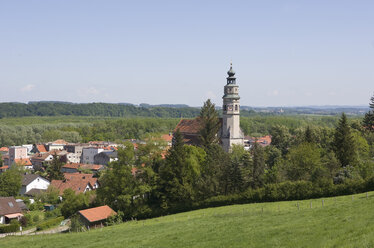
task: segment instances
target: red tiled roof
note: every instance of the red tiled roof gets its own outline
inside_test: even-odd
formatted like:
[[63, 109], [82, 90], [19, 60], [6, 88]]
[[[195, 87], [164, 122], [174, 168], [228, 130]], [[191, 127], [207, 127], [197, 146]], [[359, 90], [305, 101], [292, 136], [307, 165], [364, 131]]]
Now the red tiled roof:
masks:
[[2, 166], [1, 168], [0, 166], [0, 170], [5, 170], [9, 169], [9, 166]]
[[256, 140], [256, 143], [260, 144], [262, 146], [267, 146], [271, 144], [272, 138], [270, 135], [268, 135], [261, 137], [256, 137], [258, 138], [254, 137], [246, 136], [245, 139], [249, 140], [249, 141], [254, 143]]
[[31, 166], [32, 164], [29, 158], [23, 158], [19, 159], [14, 159], [14, 163], [17, 164], [25, 166]]
[[53, 141], [52, 144], [62, 144], [65, 145], [69, 143], [67, 142], [66, 141], [62, 139], [60, 139]]
[[46, 153], [47, 151], [45, 147], [45, 145], [41, 144], [37, 145], [35, 146], [37, 146], [37, 150], [41, 153]]
[[82, 169], [95, 170], [99, 170], [104, 167], [102, 166], [104, 165], [93, 164], [89, 164], [73, 163], [68, 163], [64, 165], [63, 168], [77, 169], [82, 168]]
[[79, 193], [84, 193], [85, 190], [88, 184], [91, 188], [93, 188], [92, 183], [91, 185], [90, 180], [68, 179], [64, 179], [66, 180], [52, 180], [50, 185], [53, 187], [57, 188], [59, 191], [60, 195], [62, 195], [64, 191], [65, 190], [69, 188], [73, 190], [74, 192]]
[[91, 186], [93, 186], [97, 183], [98, 179], [92, 176], [95, 176], [92, 174], [88, 174], [82, 173], [76, 172], [78, 173], [64, 173], [64, 175], [65, 179], [69, 180], [73, 180], [86, 181], [90, 182]]
[[79, 211], [79, 215], [80, 214], [86, 219], [90, 222], [95, 222], [99, 221], [104, 220], [113, 215], [116, 215], [116, 212], [106, 205], [98, 207], [97, 207]]
[[183, 119], [179, 122], [174, 130], [175, 132], [179, 129], [180, 132], [182, 133], [197, 134], [200, 132], [201, 128], [201, 122], [199, 118], [194, 118], [196, 119]]
[[163, 134], [161, 137], [161, 139], [167, 142], [171, 142], [173, 138], [174, 137], [170, 134]]
[[91, 170], [99, 170], [103, 168], [104, 167], [103, 165], [93, 164], [83, 164], [82, 163], [81, 168]]
[[64, 165], [63, 164], [62, 168], [77, 169], [80, 167], [80, 164], [76, 163], [68, 163]]
[[1, 147], [0, 150], [0, 152], [8, 152], [9, 150], [9, 148], [7, 147]]
[[52, 153], [53, 152], [46, 152], [44, 153], [39, 153], [35, 154], [32, 158], [31, 156], [31, 160], [38, 160], [43, 161], [49, 157]]

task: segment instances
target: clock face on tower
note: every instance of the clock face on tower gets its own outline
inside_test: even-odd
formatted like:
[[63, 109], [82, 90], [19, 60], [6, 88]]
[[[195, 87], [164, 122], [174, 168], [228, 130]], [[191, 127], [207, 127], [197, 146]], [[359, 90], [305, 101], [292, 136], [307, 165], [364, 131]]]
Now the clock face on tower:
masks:
[[228, 105], [228, 111], [233, 111], [233, 106], [232, 105]]

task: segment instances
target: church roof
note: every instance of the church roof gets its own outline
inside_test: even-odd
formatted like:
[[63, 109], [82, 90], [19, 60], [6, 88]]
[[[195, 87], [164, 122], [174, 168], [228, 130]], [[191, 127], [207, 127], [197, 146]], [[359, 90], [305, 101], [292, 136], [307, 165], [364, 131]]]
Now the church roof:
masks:
[[178, 128], [181, 133], [198, 134], [200, 131], [202, 127], [202, 124], [200, 119], [198, 118], [194, 118], [196, 119], [181, 119], [174, 131], [176, 131], [178, 130]]

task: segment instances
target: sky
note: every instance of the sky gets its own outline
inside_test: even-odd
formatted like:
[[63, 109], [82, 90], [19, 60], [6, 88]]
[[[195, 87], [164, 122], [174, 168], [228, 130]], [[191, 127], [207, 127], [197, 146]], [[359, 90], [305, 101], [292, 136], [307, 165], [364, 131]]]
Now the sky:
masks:
[[288, 1], [276, 0], [250, 1], [190, 0], [186, 1], [66, 0], [0, 0], [0, 102], [22, 102], [48, 100], [52, 101], [169, 104], [186, 104], [199, 107], [208, 98], [218, 105], [222, 104], [223, 90], [231, 60], [235, 70], [241, 98], [241, 105], [252, 106], [362, 105], [367, 106], [374, 90], [374, 0], [330, 0]]

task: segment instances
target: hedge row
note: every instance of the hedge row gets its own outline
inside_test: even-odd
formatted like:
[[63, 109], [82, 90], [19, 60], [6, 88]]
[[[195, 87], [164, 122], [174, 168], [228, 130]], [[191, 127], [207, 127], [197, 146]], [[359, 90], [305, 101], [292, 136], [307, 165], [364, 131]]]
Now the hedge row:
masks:
[[47, 229], [51, 227], [55, 226], [61, 223], [64, 219], [64, 217], [60, 216], [62, 217], [59, 217], [51, 219], [48, 220], [43, 222], [36, 226], [36, 227], [38, 231]]
[[18, 232], [20, 229], [20, 225], [17, 221], [16, 223], [14, 223], [7, 225], [0, 225], [0, 233], [5, 233]]
[[215, 207], [236, 204], [281, 201], [311, 199], [315, 198], [337, 196], [361, 193], [374, 190], [374, 177], [365, 180], [350, 180], [342, 184], [335, 185], [331, 183], [327, 183], [318, 185], [308, 181], [286, 182], [275, 184], [269, 184], [261, 188], [255, 189], [250, 189], [242, 193], [238, 194], [223, 196], [216, 196], [199, 203], [193, 204], [193, 208], [196, 209], [211, 207]]

